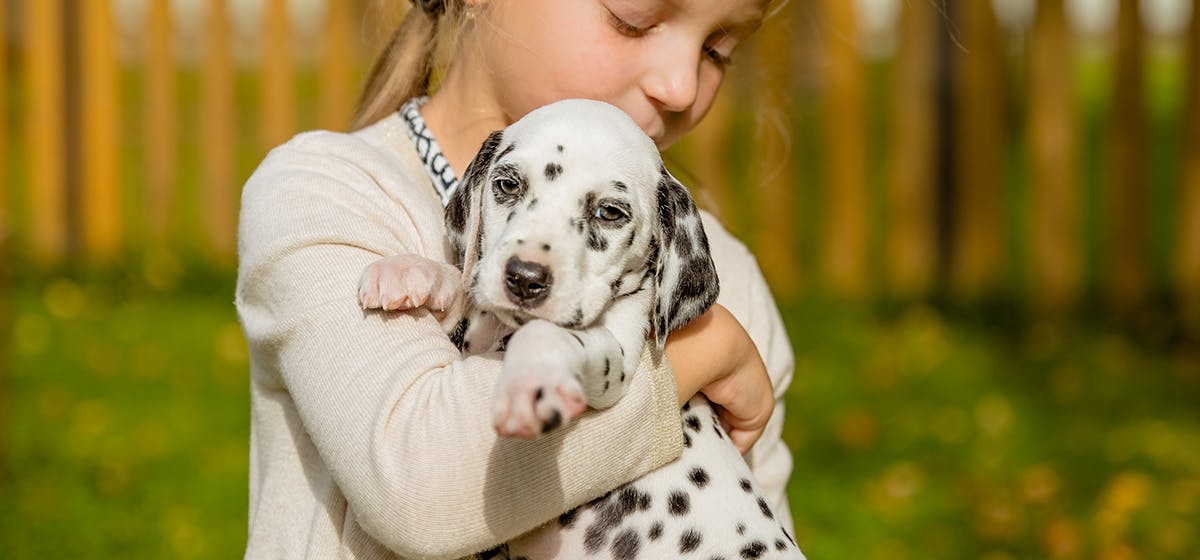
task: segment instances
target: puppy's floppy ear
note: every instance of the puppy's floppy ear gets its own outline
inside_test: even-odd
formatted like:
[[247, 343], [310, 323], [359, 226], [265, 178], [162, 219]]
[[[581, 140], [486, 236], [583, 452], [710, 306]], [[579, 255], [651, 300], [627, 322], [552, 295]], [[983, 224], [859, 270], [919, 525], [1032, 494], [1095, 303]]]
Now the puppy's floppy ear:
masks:
[[502, 131], [495, 131], [490, 134], [466, 169], [463, 176], [447, 206], [444, 217], [454, 264], [460, 267], [466, 277], [470, 267], [478, 258], [481, 250], [483, 186], [486, 182], [488, 171], [495, 159], [497, 150], [502, 138]]
[[716, 300], [719, 291], [718, 278], [698, 211], [689, 191], [663, 168], [657, 190], [658, 223], [657, 242], [651, 249], [653, 259], [656, 254], [655, 273], [656, 293], [652, 317], [655, 340], [660, 353], [664, 347], [668, 333], [682, 326], [705, 312]]

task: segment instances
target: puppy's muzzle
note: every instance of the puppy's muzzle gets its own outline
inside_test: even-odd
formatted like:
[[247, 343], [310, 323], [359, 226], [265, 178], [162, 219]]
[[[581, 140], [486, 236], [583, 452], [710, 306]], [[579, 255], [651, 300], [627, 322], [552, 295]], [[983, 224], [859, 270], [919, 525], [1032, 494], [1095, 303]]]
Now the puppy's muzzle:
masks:
[[523, 308], [530, 308], [535, 307], [545, 301], [549, 295], [552, 282], [552, 276], [549, 269], [545, 266], [537, 263], [521, 260], [514, 256], [506, 262], [505, 271], [505, 289], [507, 297], [514, 303]]

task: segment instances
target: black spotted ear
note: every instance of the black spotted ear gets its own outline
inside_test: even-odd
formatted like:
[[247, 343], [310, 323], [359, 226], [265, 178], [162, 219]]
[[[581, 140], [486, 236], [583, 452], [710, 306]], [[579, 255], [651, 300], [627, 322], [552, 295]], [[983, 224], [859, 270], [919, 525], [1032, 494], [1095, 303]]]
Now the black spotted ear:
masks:
[[658, 224], [657, 244], [651, 250], [657, 249], [655, 268], [656, 293], [652, 318], [655, 341], [660, 351], [664, 348], [668, 333], [681, 327], [708, 310], [716, 300], [719, 290], [718, 278], [699, 213], [688, 190], [663, 168], [657, 190]]
[[486, 181], [488, 171], [495, 159], [497, 149], [502, 139], [502, 131], [495, 131], [490, 134], [467, 167], [445, 210], [445, 222], [452, 256], [455, 265], [461, 267], [466, 274], [469, 261], [473, 262], [478, 252], [482, 232], [480, 212], [482, 186]]

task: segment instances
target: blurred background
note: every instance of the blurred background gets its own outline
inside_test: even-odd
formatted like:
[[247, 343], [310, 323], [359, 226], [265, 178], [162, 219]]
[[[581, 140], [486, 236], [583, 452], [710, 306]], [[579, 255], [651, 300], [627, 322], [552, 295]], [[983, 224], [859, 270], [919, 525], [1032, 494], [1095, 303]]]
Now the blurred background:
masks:
[[[797, 357], [785, 436], [796, 458], [790, 491], [798, 541], [812, 558], [1200, 558], [1200, 8], [1194, 0], [790, 0], [738, 54], [719, 102], [699, 129], [668, 153], [674, 169], [757, 255], [782, 309]], [[241, 185], [269, 149], [306, 128], [345, 129], [366, 70], [407, 1], [349, 0], [0, 0], [0, 548], [6, 558], [74, 557], [225, 558], [241, 555], [246, 533], [249, 412], [247, 351], [233, 309], [236, 216]]]

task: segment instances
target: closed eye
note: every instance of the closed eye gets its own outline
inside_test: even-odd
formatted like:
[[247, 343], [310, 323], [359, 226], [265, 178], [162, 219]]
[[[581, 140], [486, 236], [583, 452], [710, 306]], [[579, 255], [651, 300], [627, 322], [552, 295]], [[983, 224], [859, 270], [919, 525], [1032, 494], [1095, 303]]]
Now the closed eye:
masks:
[[625, 36], [636, 38], [645, 36], [654, 26], [640, 27], [632, 24], [618, 16], [608, 8], [605, 8], [608, 16], [609, 22], [619, 33]]

